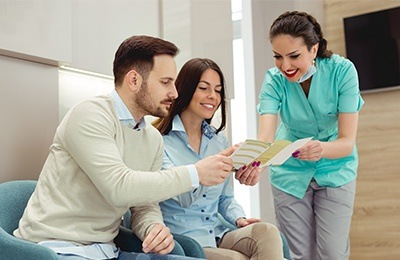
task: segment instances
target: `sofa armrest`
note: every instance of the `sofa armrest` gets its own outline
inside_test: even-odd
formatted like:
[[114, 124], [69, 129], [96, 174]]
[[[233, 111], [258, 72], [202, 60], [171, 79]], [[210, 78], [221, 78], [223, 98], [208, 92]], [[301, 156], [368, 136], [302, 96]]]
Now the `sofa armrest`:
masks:
[[35, 260], [40, 259], [57, 260], [58, 258], [57, 254], [52, 250], [46, 247], [37, 244], [32, 242], [17, 238], [11, 235], [6, 232], [0, 227], [0, 253], [2, 259], [14, 259]]

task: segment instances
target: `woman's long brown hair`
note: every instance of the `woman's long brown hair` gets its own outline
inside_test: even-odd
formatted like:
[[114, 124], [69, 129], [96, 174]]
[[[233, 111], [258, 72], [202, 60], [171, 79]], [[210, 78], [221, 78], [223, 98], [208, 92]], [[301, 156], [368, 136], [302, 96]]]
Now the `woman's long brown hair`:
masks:
[[[212, 60], [204, 58], [194, 58], [185, 63], [178, 75], [175, 83], [178, 94], [178, 98], [174, 102], [170, 109], [170, 112], [167, 117], [156, 120], [153, 124], [163, 135], [167, 134], [171, 131], [173, 118], [178, 114], [180, 115], [188, 106], [194, 94], [202, 75], [207, 69], [211, 69], [215, 71], [219, 74], [221, 82], [221, 111], [222, 117], [221, 124], [215, 133], [217, 133], [224, 129], [226, 124], [225, 88], [225, 80], [222, 72], [218, 65]], [[211, 123], [212, 118], [206, 119], [207, 123]]]

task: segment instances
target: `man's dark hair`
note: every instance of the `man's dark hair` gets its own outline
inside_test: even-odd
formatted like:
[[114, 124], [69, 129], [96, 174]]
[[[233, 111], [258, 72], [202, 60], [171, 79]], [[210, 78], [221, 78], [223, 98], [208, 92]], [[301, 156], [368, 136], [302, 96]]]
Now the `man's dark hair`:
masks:
[[133, 69], [135, 70], [146, 80], [154, 65], [154, 56], [167, 54], [175, 57], [179, 52], [177, 46], [170, 42], [159, 38], [141, 35], [139, 36], [132, 36], [123, 41], [116, 52], [113, 64], [113, 70], [115, 87], [121, 85], [127, 72]]

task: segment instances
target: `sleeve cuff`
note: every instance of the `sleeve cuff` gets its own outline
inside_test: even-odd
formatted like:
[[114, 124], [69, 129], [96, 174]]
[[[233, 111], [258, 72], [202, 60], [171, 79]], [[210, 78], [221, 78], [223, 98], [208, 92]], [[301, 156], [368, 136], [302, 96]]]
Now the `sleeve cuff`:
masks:
[[190, 177], [191, 181], [191, 187], [193, 188], [197, 188], [199, 185], [199, 179], [197, 170], [195, 166], [193, 165], [189, 165], [185, 166], [187, 167]]

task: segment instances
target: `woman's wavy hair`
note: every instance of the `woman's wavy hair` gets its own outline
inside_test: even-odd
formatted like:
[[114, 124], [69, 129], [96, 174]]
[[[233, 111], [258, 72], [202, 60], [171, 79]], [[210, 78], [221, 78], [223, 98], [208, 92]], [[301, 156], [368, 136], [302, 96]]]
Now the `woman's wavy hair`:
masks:
[[331, 57], [332, 53], [330, 50], [327, 50], [327, 40], [323, 38], [323, 33], [320, 25], [314, 17], [304, 12], [294, 11], [289, 11], [280, 15], [273, 23], [270, 28], [269, 37], [271, 42], [276, 36], [284, 34], [289, 35], [295, 38], [300, 37], [302, 38], [309, 51], [315, 44], [319, 43], [319, 49], [318, 47], [317, 57], [326, 58]]
[[[221, 93], [220, 91], [221, 99], [221, 114], [222, 118], [220, 126], [217, 128], [216, 133], [217, 133], [224, 129], [226, 124], [226, 116], [225, 93], [225, 81], [223, 73], [217, 64], [212, 60], [204, 58], [193, 58], [185, 63], [181, 69], [178, 75], [175, 83], [178, 94], [178, 98], [174, 102], [167, 117], [156, 120], [153, 124], [163, 135], [167, 134], [171, 131], [173, 118], [178, 114], [179, 115], [187, 108], [196, 90], [202, 75], [207, 69], [211, 69], [217, 72], [221, 81]], [[210, 124], [212, 119], [211, 117], [210, 119], [206, 119], [206, 122]]]

